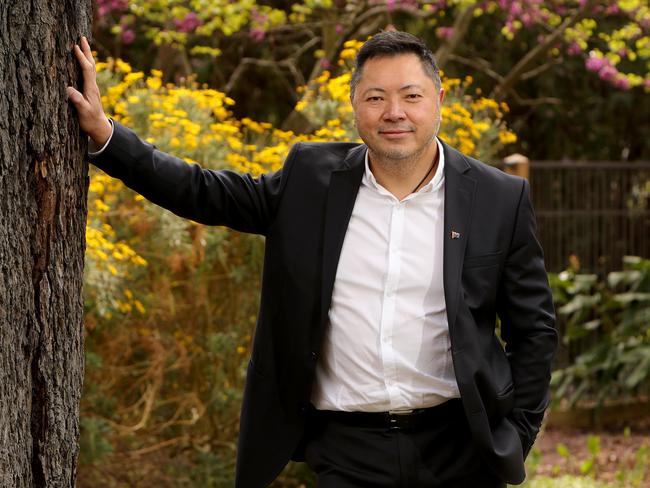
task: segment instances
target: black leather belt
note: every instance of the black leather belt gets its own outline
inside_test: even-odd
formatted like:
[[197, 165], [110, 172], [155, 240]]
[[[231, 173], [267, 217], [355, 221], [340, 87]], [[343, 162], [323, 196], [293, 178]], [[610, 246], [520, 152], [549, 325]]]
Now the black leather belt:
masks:
[[372, 412], [357, 412], [321, 410], [313, 410], [313, 416], [319, 421], [332, 421], [351, 426], [370, 428], [385, 428], [401, 430], [416, 430], [426, 427], [431, 427], [440, 422], [446, 422], [455, 417], [463, 414], [463, 408], [461, 400], [456, 398], [430, 408], [416, 409], [408, 411]]

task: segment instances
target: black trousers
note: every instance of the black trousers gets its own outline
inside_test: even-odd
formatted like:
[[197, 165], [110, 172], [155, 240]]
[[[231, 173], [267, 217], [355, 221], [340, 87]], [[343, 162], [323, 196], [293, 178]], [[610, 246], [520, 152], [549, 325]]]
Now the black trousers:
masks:
[[460, 401], [455, 399], [440, 409], [440, 415], [428, 416], [425, 427], [398, 429], [379, 426], [355, 426], [353, 422], [341, 422], [313, 411], [308, 422], [304, 453], [306, 463], [318, 476], [318, 488], [505, 488], [506, 484], [495, 476], [482, 459], [472, 439]]

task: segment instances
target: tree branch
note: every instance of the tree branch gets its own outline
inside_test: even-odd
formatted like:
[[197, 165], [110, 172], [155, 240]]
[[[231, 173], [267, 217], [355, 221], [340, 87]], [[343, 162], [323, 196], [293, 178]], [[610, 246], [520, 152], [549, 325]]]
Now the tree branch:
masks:
[[550, 61], [531, 70], [526, 72], [521, 75], [521, 81], [525, 81], [535, 77], [546, 71], [554, 66], [562, 63], [562, 60], [558, 59], [554, 59]]
[[488, 76], [492, 78], [498, 82], [502, 82], [504, 78], [499, 73], [495, 71], [491, 68], [491, 64], [486, 60], [482, 58], [469, 59], [452, 53], [449, 56], [448, 61], [452, 61], [469, 66], [477, 70], [482, 72]]
[[436, 50], [435, 57], [440, 66], [444, 66], [465, 36], [473, 17], [474, 6], [470, 6], [461, 12], [459, 14], [455, 19], [452, 27], [453, 29], [451, 38], [445, 42]]

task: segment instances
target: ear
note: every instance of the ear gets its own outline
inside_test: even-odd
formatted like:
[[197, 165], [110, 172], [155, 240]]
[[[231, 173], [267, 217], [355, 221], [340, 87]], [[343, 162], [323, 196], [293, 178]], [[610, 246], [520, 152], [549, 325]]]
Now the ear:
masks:
[[444, 100], [446, 94], [444, 88], [441, 88], [439, 91], [438, 98], [439, 96], [439, 103], [441, 106]]

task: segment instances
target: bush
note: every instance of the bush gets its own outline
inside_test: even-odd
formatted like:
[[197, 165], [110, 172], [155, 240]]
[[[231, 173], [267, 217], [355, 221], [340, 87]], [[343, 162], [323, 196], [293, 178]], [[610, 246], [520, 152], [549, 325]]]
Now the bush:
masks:
[[567, 329], [563, 340], [565, 344], [590, 339], [592, 344], [567, 367], [554, 372], [552, 382], [557, 400], [567, 400], [570, 406], [583, 398], [595, 399], [600, 405], [607, 398], [621, 398], [637, 395], [650, 376], [650, 260], [637, 257], [629, 256], [624, 258], [624, 267], [622, 271], [610, 272], [605, 281], [599, 281], [596, 275], [578, 273], [573, 269], [549, 276], [559, 314], [567, 318]]

